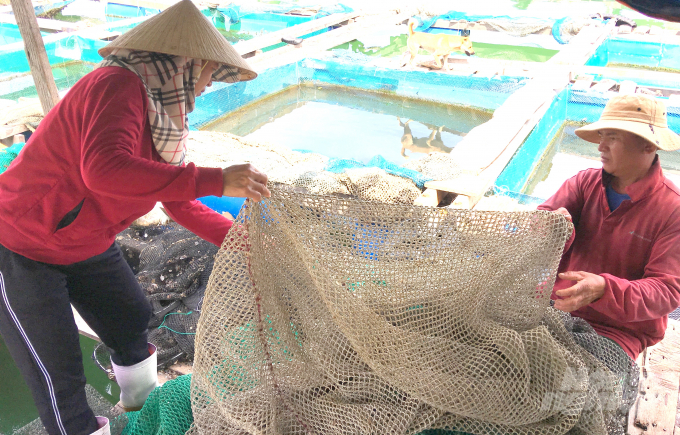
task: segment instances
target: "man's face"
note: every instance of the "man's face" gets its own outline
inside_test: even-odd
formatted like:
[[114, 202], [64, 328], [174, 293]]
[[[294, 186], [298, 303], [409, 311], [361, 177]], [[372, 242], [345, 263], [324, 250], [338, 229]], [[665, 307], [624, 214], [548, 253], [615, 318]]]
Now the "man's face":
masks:
[[645, 158], [645, 141], [632, 133], [626, 131], [611, 129], [603, 129], [598, 132], [600, 137], [598, 149], [601, 155], [601, 160], [605, 171], [617, 177], [627, 177], [638, 173], [648, 164]]

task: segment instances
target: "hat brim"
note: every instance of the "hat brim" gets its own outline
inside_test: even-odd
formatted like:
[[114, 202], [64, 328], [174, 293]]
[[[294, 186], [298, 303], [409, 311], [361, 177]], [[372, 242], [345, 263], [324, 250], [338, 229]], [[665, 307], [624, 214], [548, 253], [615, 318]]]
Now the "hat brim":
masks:
[[666, 151], [674, 151], [680, 149], [680, 137], [667, 127], [660, 127], [645, 123], [635, 121], [613, 120], [600, 120], [594, 123], [585, 126], [575, 130], [575, 134], [579, 137], [591, 143], [600, 143], [599, 131], [603, 129], [611, 129], [627, 131], [641, 137], [660, 149]]

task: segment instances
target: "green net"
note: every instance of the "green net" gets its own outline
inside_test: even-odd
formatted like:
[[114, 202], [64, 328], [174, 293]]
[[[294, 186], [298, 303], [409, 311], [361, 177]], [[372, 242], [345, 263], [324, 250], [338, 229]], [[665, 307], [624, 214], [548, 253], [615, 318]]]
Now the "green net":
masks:
[[129, 421], [121, 435], [184, 435], [189, 429], [193, 422], [193, 417], [190, 400], [191, 375], [188, 374], [166, 382], [160, 387], [155, 389], [148, 398], [142, 410], [125, 414]]
[[25, 144], [23, 143], [17, 143], [5, 149], [0, 149], [0, 174], [4, 173], [12, 162], [18, 155], [23, 148]]

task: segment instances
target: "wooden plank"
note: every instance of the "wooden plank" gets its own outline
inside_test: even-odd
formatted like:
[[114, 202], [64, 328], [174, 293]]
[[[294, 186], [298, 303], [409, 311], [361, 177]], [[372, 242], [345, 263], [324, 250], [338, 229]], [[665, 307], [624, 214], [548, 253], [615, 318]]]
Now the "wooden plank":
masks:
[[[680, 81], [680, 73], [644, 70], [618, 67], [603, 67], [580, 65], [560, 64], [556, 65], [543, 62], [519, 61], [480, 58], [472, 56], [464, 58], [448, 58], [449, 66], [454, 72], [462, 70], [469, 71], [481, 71], [489, 68], [498, 68], [501, 74], [508, 74], [508, 71], [522, 71], [525, 76], [531, 77], [546, 74], [550, 74], [554, 71], [569, 72], [574, 76], [579, 75], [588, 75], [595, 76], [602, 75], [620, 80], [625, 79], [634, 79], [642, 77], [652, 80], [673, 83]], [[666, 97], [670, 91], [678, 91], [668, 88], [645, 86], [650, 89], [661, 89]]]
[[649, 370], [661, 372], [674, 371], [680, 371], [680, 321], [669, 319], [664, 339], [656, 345], [648, 349], [647, 366]]
[[582, 75], [577, 78], [572, 87], [572, 90], [580, 90], [584, 91], [590, 89], [591, 86], [594, 78], [594, 76], [588, 75]]
[[669, 435], [675, 433], [680, 434], [677, 429], [680, 415], [680, 395], [678, 391], [680, 387], [680, 322], [669, 319], [665, 337], [660, 343], [645, 350], [636, 361], [640, 367], [640, 385], [638, 397], [629, 414], [628, 431], [629, 435], [656, 434]]
[[675, 432], [672, 433], [675, 435], [680, 435], [680, 396], [679, 394], [678, 401], [678, 406], [677, 413], [675, 416]]
[[[454, 20], [448, 21], [450, 20], [439, 19], [431, 26], [434, 28], [469, 30], [476, 32], [481, 31], [500, 32], [499, 29], [485, 23], [461, 21]], [[539, 35], [552, 35], [552, 29], [548, 27], [544, 29], [531, 34]]]
[[12, 138], [16, 135], [29, 131], [25, 124], [17, 124], [15, 125], [6, 125], [0, 126], [0, 140], [12, 137]]
[[343, 14], [335, 14], [315, 20], [310, 21], [254, 38], [250, 40], [237, 43], [233, 46], [242, 56], [263, 48], [280, 43], [282, 37], [291, 38], [299, 37], [344, 22], [346, 22], [358, 16], [358, 12]]
[[557, 75], [543, 82], [534, 81], [512, 95], [495, 113], [491, 120], [473, 129], [451, 152], [451, 157], [469, 172], [452, 180], [441, 181], [437, 180], [425, 183], [425, 187], [460, 194], [451, 206], [455, 208], [473, 208], [493, 184], [497, 178], [552, 103], [554, 96], [568, 84], [568, 76]]
[[[640, 398], [640, 386], [638, 386], [638, 395], [634, 403], [631, 407], [628, 414], [628, 425], [626, 433], [627, 435], [631, 435], [635, 434], [638, 430], [635, 425], [635, 421], [639, 404]], [[647, 350], [644, 350], [638, 357], [636, 361], [639, 368], [639, 378], [641, 379], [643, 376], [643, 371], [645, 370]]]
[[51, 109], [59, 100], [58, 92], [49, 62], [32, 4], [30, 0], [11, 0], [11, 4], [16, 17], [21, 35], [25, 45], [25, 51], [28, 59], [31, 72], [33, 77], [44, 114], [47, 114]]
[[605, 27], [586, 26], [561, 50], [557, 54], [546, 62], [550, 64], [575, 65], [582, 65], [586, 63], [598, 48], [615, 29], [613, 21], [612, 19]]
[[[76, 24], [69, 22], [50, 19], [40, 18], [36, 18], [38, 26], [41, 30], [56, 31], [75, 31], [79, 28]], [[13, 24], [17, 24], [17, 17], [14, 15], [0, 14], [0, 22], [3, 23]]]
[[678, 399], [678, 391], [680, 387], [680, 372], [650, 372], [640, 378], [640, 396], [637, 402], [636, 413], [632, 426], [628, 428], [631, 435], [643, 434], [648, 435], [665, 435], [672, 434], [675, 428]]
[[317, 53], [358, 38], [365, 34], [374, 32], [401, 23], [412, 16], [411, 10], [397, 14], [388, 13], [368, 18], [364, 18], [335, 30], [308, 39], [299, 46], [286, 46], [249, 59], [249, 64], [259, 71], [279, 65], [291, 63], [313, 55]]

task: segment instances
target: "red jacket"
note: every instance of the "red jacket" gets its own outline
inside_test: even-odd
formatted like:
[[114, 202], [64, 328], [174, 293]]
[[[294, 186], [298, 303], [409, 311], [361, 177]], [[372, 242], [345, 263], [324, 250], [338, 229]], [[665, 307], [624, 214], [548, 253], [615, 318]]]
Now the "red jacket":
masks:
[[[614, 212], [610, 212], [604, 188], [612, 176], [601, 170], [591, 169], [583, 171], [565, 182], [554, 196], [538, 208], [551, 211], [563, 206], [571, 213], [575, 227], [575, 232], [567, 246], [558, 271], [584, 271], [601, 275], [606, 281], [605, 293], [600, 299], [573, 312], [572, 315], [585, 319], [601, 335], [616, 341], [634, 360], [641, 351], [663, 339], [667, 324], [668, 315], [680, 305], [680, 190], [664, 176], [657, 157], [646, 177], [625, 189], [631, 199], [623, 202]], [[570, 287], [575, 283], [557, 278], [554, 290]], [[557, 298], [553, 291], [553, 299]]]
[[[81, 79], [47, 115], [17, 158], [0, 177], [0, 244], [17, 253], [34, 260], [54, 264], [69, 264], [81, 261], [104, 252], [113, 242], [116, 234], [128, 227], [133, 221], [147, 213], [160, 201], [176, 221], [199, 236], [220, 246], [232, 222], [201, 204], [196, 198], [208, 195], [222, 196], [222, 171], [218, 168], [200, 168], [191, 163], [183, 167], [173, 166], [163, 162], [153, 145], [147, 112], [148, 102], [144, 86], [134, 73], [120, 67], [108, 67], [95, 70]], [[61, 229], [57, 228], [62, 219], [82, 202], [82, 207], [74, 221]]]

